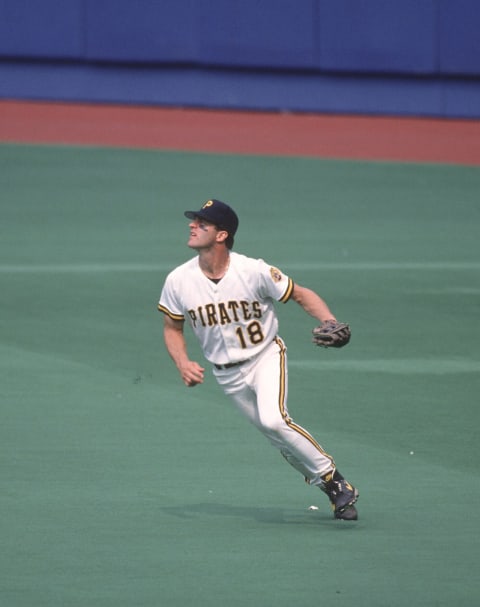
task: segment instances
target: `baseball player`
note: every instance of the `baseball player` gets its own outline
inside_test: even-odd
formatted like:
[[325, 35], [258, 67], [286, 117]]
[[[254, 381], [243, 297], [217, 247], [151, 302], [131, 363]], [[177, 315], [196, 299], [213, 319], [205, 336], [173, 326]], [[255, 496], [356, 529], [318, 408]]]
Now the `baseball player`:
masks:
[[318, 486], [329, 498], [336, 519], [355, 520], [359, 517], [354, 505], [359, 493], [337, 470], [333, 459], [309, 432], [294, 422], [288, 411], [287, 347], [279, 335], [275, 302], [285, 303], [292, 299], [322, 324], [313, 331], [313, 343], [327, 347], [341, 347], [350, 340], [350, 330], [347, 324], [338, 323], [324, 300], [311, 290], [299, 285], [278, 269], [259, 259], [250, 258], [232, 251], [239, 220], [235, 212], [227, 203], [213, 199], [207, 201], [199, 211], [185, 211], [185, 216], [190, 220], [188, 246], [199, 254], [169, 273], [162, 289], [158, 308], [164, 315], [164, 338], [166, 347], [186, 386], [191, 387], [203, 383], [205, 368], [189, 357], [184, 336], [184, 324], [188, 323], [198, 339], [205, 357], [212, 366], [216, 380], [246, 418], [257, 427], [280, 452], [290, 465], [302, 474], [310, 485]]

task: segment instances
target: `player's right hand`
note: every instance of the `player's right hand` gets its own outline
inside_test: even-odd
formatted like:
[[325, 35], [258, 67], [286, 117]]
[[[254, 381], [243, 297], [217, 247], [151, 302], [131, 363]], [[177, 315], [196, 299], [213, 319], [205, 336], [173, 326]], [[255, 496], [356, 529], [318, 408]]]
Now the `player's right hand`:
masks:
[[189, 361], [179, 369], [184, 384], [188, 387], [193, 387], [204, 382], [204, 371], [206, 370], [194, 361]]

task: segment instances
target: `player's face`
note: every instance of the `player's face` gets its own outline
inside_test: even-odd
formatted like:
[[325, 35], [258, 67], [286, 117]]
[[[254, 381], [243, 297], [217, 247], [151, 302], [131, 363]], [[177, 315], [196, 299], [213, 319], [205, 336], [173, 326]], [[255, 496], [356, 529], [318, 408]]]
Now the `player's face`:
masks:
[[190, 248], [197, 249], [203, 249], [212, 247], [215, 243], [217, 239], [218, 229], [215, 225], [199, 218], [195, 218], [189, 223], [190, 233], [189, 239], [187, 244]]

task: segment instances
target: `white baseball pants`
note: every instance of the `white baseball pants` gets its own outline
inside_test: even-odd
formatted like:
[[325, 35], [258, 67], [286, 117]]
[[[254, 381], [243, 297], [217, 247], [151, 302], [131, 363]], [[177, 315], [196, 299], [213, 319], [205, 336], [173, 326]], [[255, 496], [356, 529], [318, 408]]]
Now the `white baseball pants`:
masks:
[[241, 413], [263, 433], [293, 467], [303, 475], [309, 484], [322, 486], [322, 476], [336, 468], [333, 459], [306, 430], [294, 422], [288, 413], [287, 404], [288, 388], [287, 349], [282, 339], [277, 337], [262, 353], [239, 365], [226, 369], [214, 369], [214, 375], [226, 394], [231, 398]]

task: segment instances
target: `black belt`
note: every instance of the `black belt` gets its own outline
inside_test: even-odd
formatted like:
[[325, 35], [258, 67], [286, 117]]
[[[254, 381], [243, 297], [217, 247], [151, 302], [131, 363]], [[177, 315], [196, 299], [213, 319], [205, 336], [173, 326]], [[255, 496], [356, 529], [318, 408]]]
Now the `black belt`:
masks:
[[241, 365], [245, 363], [251, 359], [245, 359], [247, 360], [243, 360], [235, 362], [223, 364], [214, 364], [214, 368], [221, 370], [227, 369]]

